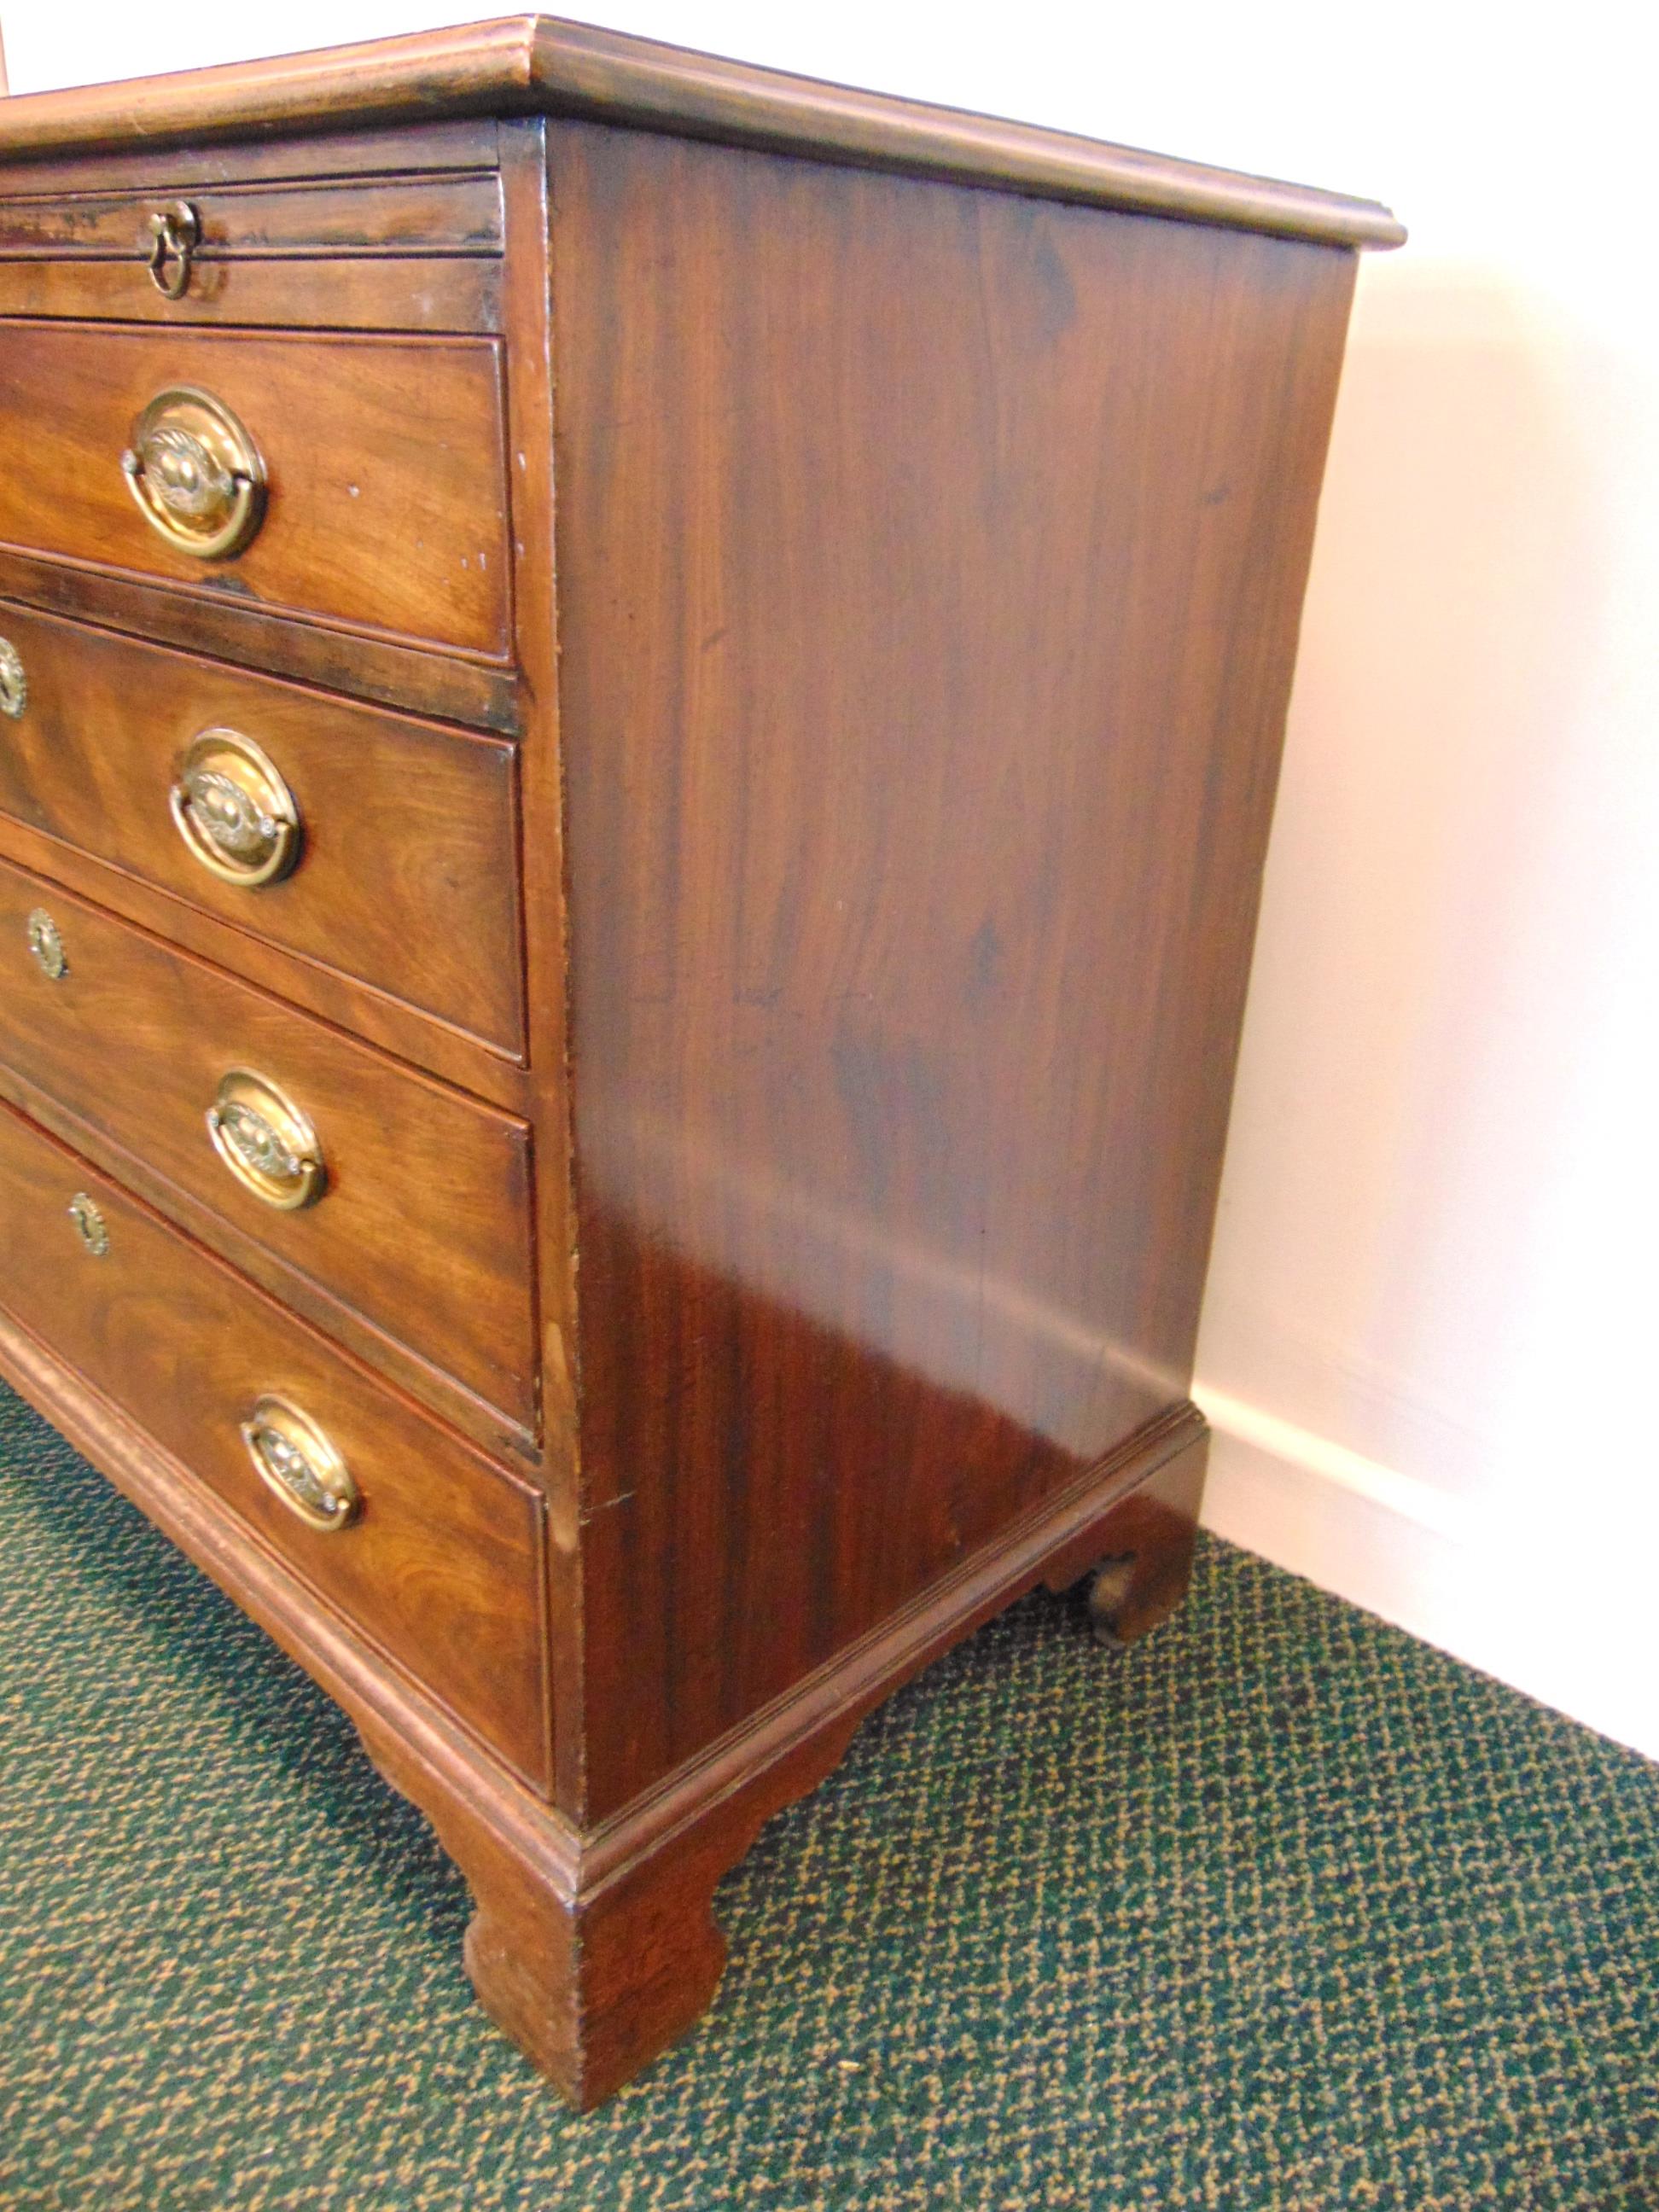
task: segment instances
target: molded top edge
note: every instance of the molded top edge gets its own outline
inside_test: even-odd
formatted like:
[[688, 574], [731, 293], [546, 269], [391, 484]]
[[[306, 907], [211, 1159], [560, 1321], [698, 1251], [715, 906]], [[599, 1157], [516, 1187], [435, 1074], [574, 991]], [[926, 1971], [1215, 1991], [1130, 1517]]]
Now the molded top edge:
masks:
[[1407, 234], [1380, 204], [1213, 167], [1036, 126], [818, 82], [557, 18], [524, 16], [263, 61], [0, 100], [0, 191], [6, 162], [53, 153], [88, 153], [416, 122], [455, 116], [542, 112], [574, 116], [1054, 198], [1132, 210], [1351, 246], [1395, 246]]

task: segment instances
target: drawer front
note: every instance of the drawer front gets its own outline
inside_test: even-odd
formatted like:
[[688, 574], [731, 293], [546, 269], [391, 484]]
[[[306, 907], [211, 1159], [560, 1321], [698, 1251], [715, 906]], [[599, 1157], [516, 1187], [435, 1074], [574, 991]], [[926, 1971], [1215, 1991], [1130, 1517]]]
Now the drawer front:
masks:
[[[231, 1229], [527, 1429], [533, 1425], [535, 1354], [531, 1272], [529, 1133], [523, 1122], [441, 1085], [25, 871], [0, 862], [0, 1060], [28, 1086], [217, 1216]], [[317, 1173], [282, 1171], [282, 1150], [295, 1162], [319, 1161]], [[225, 1089], [233, 1073], [257, 1079]], [[216, 1140], [208, 1117], [221, 1109]]]
[[[266, 940], [361, 980], [514, 1055], [522, 1051], [523, 1027], [514, 751], [507, 744], [357, 705], [13, 606], [0, 608], [0, 811], [136, 875]], [[259, 775], [198, 743], [208, 731], [228, 731], [251, 741], [275, 772], [297, 823], [282, 873], [255, 883], [264, 854], [281, 858], [274, 842], [255, 843], [244, 861], [216, 846], [190, 799], [190, 777], [229, 778], [260, 805], [269, 797]], [[226, 881], [214, 868], [229, 858], [243, 880]]]
[[412, 330], [498, 330], [502, 214], [499, 176], [483, 170], [475, 173], [346, 180], [216, 183], [175, 189], [40, 193], [0, 198], [0, 314], [103, 318], [135, 321]]
[[[318, 1593], [424, 1684], [532, 1784], [544, 1788], [548, 1768], [542, 1505], [536, 1492], [487, 1462], [394, 1394], [380, 1387], [304, 1325], [11, 1109], [0, 1106], [0, 1303], [218, 1495]], [[307, 1474], [324, 1472], [324, 1510], [346, 1491], [314, 1445], [297, 1466], [270, 1445], [273, 1431], [293, 1449], [290, 1413], [299, 1413], [332, 1448], [356, 1497], [354, 1516], [335, 1527], [317, 1526], [298, 1509], [317, 1506]], [[264, 1405], [255, 1437], [288, 1478], [261, 1476], [243, 1431]]]
[[8, 462], [0, 477], [0, 539], [19, 549], [96, 564], [430, 644], [500, 657], [507, 652], [510, 614], [501, 361], [497, 343], [485, 339], [255, 335], [204, 330], [161, 331], [21, 320], [0, 324], [0, 407]]

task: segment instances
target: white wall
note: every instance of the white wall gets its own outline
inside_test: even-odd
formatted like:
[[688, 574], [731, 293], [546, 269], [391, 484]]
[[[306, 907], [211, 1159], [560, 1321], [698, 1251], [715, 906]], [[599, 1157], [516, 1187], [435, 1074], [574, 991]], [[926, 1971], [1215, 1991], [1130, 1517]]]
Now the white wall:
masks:
[[[1194, 0], [1161, 11], [938, 0], [844, 0], [786, 9], [752, 0], [592, 0], [596, 20], [758, 60], [1385, 198], [1413, 227], [1412, 246], [1364, 267], [1321, 526], [1199, 1365], [1218, 1437], [1211, 1514], [1216, 1527], [1659, 1756], [1652, 1577], [1659, 1554], [1659, 1469], [1644, 1405], [1659, 1246], [1651, 1036], [1659, 975], [1659, 331], [1650, 301], [1649, 67], [1632, 14], [1601, 2], [1529, 19], [1509, 0], [1413, 0], [1379, 13], [1308, 0]], [[231, 58], [453, 21], [465, 1], [294, 0], [282, 9], [169, 0], [161, 47], [173, 64]], [[0, 0], [14, 90], [143, 71], [158, 52], [155, 10]]]

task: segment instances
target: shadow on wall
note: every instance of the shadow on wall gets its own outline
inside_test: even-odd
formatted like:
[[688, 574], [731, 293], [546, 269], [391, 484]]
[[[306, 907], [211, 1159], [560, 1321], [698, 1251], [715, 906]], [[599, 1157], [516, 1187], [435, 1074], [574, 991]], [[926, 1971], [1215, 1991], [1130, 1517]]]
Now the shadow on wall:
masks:
[[[1652, 1186], [1638, 1071], [1654, 987], [1655, 681], [1647, 645], [1659, 558], [1652, 379], [1636, 351], [1483, 269], [1413, 260], [1410, 253], [1364, 269], [1325, 493], [1257, 953], [1199, 1370], [1208, 1389], [1398, 1473], [1431, 1509], [1455, 1496], [1465, 1534], [1500, 1540], [1589, 1462], [1604, 1510], [1652, 1516], [1651, 1483], [1633, 1463], [1613, 1393], [1649, 1335], [1648, 1257], [1632, 1231], [1639, 1175]], [[1404, 1601], [1376, 1587], [1347, 1592], [1400, 1619]], [[1407, 1622], [1503, 1671], [1446, 1626]]]

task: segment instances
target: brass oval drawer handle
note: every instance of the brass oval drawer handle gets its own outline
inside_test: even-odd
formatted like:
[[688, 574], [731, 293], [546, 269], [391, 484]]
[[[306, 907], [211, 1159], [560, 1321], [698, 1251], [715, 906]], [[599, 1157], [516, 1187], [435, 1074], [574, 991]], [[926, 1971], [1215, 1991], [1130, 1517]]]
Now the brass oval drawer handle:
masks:
[[170, 301], [182, 298], [189, 288], [193, 257], [201, 242], [201, 227], [197, 210], [188, 202], [177, 202], [170, 208], [155, 212], [149, 217], [149, 244], [143, 258], [150, 279], [159, 291]]
[[316, 1132], [308, 1117], [267, 1079], [246, 1070], [233, 1070], [223, 1078], [206, 1119], [210, 1138], [221, 1159], [239, 1182], [264, 1202], [280, 1210], [300, 1210], [319, 1200], [326, 1186], [326, 1170]]
[[243, 888], [254, 889], [279, 880], [291, 872], [299, 856], [301, 828], [297, 803], [278, 769], [258, 744], [235, 730], [213, 727], [202, 732], [186, 746], [168, 796], [173, 818], [192, 858], [220, 880]]
[[131, 447], [121, 456], [121, 469], [143, 517], [173, 549], [201, 560], [225, 558], [242, 550], [255, 534], [264, 516], [266, 484], [264, 464], [251, 436], [229, 409], [206, 392], [183, 386], [164, 390], [150, 401], [133, 423]]
[[88, 1194], [79, 1191], [71, 1199], [66, 1210], [83, 1248], [94, 1258], [106, 1257], [110, 1251], [110, 1239], [107, 1226], [101, 1211]]
[[275, 1395], [263, 1395], [240, 1431], [258, 1475], [282, 1502], [308, 1526], [326, 1532], [342, 1530], [355, 1518], [361, 1509], [362, 1497], [343, 1457], [317, 1422], [290, 1402]]
[[21, 718], [27, 701], [27, 679], [21, 657], [9, 640], [0, 636], [0, 714], [15, 720]]
[[37, 908], [30, 912], [26, 920], [26, 934], [28, 949], [36, 963], [47, 977], [54, 981], [61, 980], [68, 971], [69, 964], [61, 933], [52, 916], [46, 909]]

